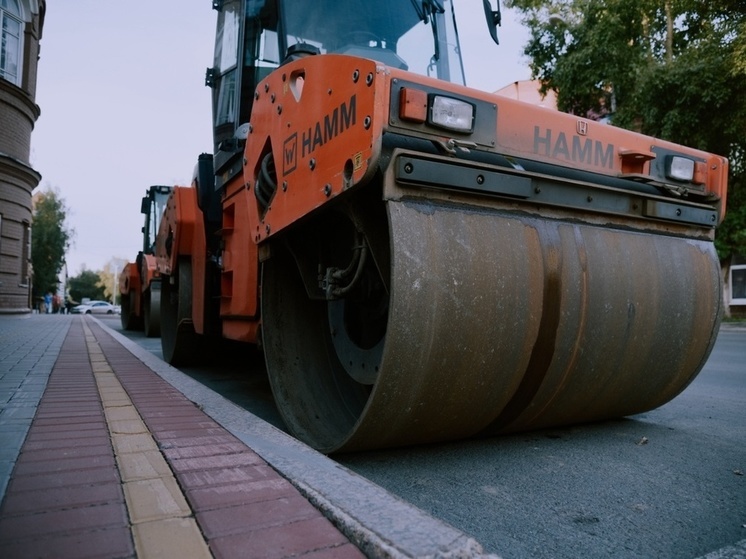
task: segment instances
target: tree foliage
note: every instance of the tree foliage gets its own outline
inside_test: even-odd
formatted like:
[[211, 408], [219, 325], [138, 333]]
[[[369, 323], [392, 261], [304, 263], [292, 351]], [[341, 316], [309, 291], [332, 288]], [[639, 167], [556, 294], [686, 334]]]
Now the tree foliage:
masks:
[[69, 294], [72, 300], [79, 303], [85, 298], [93, 300], [104, 300], [104, 289], [99, 272], [95, 272], [84, 268], [77, 276], [72, 277], [68, 279], [69, 290]]
[[530, 57], [533, 77], [541, 82], [543, 90], [555, 90], [559, 110], [593, 118], [609, 115], [616, 125], [729, 157], [731, 165], [726, 220], [718, 231], [716, 244], [722, 259], [735, 252], [746, 253], [746, 113], [746, 4], [741, 0], [706, 2], [699, 0], [508, 0], [508, 5], [520, 10], [530, 31], [530, 38], [524, 52]]
[[118, 304], [120, 296], [118, 284], [119, 276], [128, 260], [120, 258], [113, 258], [104, 265], [104, 269], [98, 272], [99, 278], [99, 286], [103, 289], [105, 300], [109, 300], [114, 304]]
[[32, 224], [31, 258], [33, 270], [33, 294], [35, 298], [42, 296], [48, 292], [56, 292], [59, 281], [58, 276], [64, 263], [64, 258], [73, 234], [72, 230], [68, 229], [65, 223], [67, 214], [67, 209], [63, 200], [55, 189], [49, 188], [39, 194], [36, 200]]

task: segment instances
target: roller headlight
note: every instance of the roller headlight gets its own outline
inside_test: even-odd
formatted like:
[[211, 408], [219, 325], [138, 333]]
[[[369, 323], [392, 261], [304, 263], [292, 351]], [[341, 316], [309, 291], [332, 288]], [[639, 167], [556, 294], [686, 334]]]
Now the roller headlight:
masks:
[[438, 95], [431, 95], [429, 101], [430, 108], [429, 113], [428, 123], [434, 126], [461, 133], [472, 133], [474, 126], [474, 119], [475, 107], [470, 103], [459, 99]]
[[679, 181], [688, 182], [693, 182], [695, 171], [695, 160], [684, 157], [675, 155], [668, 155], [666, 159], [666, 174], [667, 178]]

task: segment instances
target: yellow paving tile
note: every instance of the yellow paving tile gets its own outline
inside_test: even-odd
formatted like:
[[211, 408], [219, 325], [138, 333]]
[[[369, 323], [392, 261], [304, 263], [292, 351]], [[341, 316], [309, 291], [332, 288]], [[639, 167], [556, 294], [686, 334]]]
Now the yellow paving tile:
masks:
[[173, 476], [170, 468], [160, 452], [156, 450], [149, 450], [139, 452], [121, 454], [116, 457], [120, 472], [121, 477], [123, 482], [139, 481]]
[[192, 559], [202, 559], [211, 558], [212, 556], [194, 519], [188, 518], [178, 518], [144, 523], [133, 526], [133, 533], [137, 554], [140, 558], [181, 559], [188, 557]]
[[99, 389], [104, 388], [117, 388], [122, 387], [118, 380], [112, 376], [111, 378], [96, 378], [96, 382]]
[[108, 383], [108, 386], [99, 387], [99, 391], [103, 399], [113, 397], [117, 398], [122, 397], [130, 398], [127, 393], [122, 386], [118, 382], [118, 378], [116, 386], [112, 383]]
[[134, 405], [130, 404], [130, 405], [108, 408], [105, 409], [105, 413], [107, 421], [136, 420], [140, 420], [141, 418]]
[[138, 558], [212, 558], [211, 554], [189, 506], [165, 459], [100, 348], [89, 327], [84, 323], [88, 352], [104, 410], [121, 477], [134, 540]]
[[123, 483], [123, 487], [131, 522], [134, 524], [167, 518], [186, 517], [191, 515], [191, 511], [178, 485], [173, 477], [159, 477], [159, 478]]
[[123, 407], [131, 405], [131, 402], [127, 396], [119, 398], [102, 398], [102, 403], [104, 408], [110, 408]]
[[108, 422], [111, 433], [124, 434], [150, 433], [142, 421], [139, 419], [137, 420], [114, 420]]
[[152, 450], [158, 450], [156, 445], [151, 435], [147, 433], [142, 433], [138, 434], [112, 434], [112, 444], [117, 455], [122, 454], [138, 452], [144, 452]]

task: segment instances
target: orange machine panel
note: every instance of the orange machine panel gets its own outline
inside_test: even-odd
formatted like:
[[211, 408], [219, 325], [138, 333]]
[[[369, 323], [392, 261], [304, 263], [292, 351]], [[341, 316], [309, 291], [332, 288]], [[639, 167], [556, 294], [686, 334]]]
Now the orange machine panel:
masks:
[[143, 291], [147, 289], [154, 278], [158, 278], [160, 274], [157, 269], [157, 263], [155, 255], [144, 254], [142, 258], [141, 269], [141, 276], [144, 280], [143, 285], [139, 288]]
[[132, 262], [128, 262], [123, 269], [119, 278], [119, 289], [121, 294], [129, 294], [130, 292], [139, 293], [140, 291], [140, 282], [136, 263]]
[[[392, 84], [391, 93], [400, 97], [393, 99], [389, 130], [422, 137], [439, 136], [444, 145], [451, 139], [465, 146], [472, 142], [481, 149], [501, 154], [573, 168], [615, 177], [624, 177], [645, 182], [657, 178], [651, 170], [651, 162], [670, 153], [686, 156], [696, 161], [694, 184], [696, 193], [702, 196], [722, 199], [721, 214], [723, 216], [729, 163], [722, 157], [602, 123], [500, 96], [429, 78], [391, 69], [389, 79]], [[419, 90], [429, 93], [438, 92], [472, 102], [490, 110], [476, 113], [475, 117], [483, 133], [477, 137], [473, 134], [450, 134], [430, 128], [417, 111], [420, 101]], [[485, 125], [485, 119], [491, 119], [491, 124]]]
[[[385, 89], [387, 68], [373, 61], [340, 55], [308, 56], [286, 65], [258, 85], [251, 118], [252, 129], [246, 144], [246, 163], [244, 177], [250, 199], [253, 239], [257, 243], [297, 220], [363, 180], [379, 152], [387, 100]], [[270, 151], [274, 157], [277, 185], [267, 208], [258, 206], [253, 190], [261, 173], [262, 162]]]
[[193, 243], [198, 212], [195, 188], [176, 186], [169, 197], [159, 229], [156, 248], [157, 267], [160, 273], [170, 275], [176, 267], [178, 256], [191, 255], [193, 250]]

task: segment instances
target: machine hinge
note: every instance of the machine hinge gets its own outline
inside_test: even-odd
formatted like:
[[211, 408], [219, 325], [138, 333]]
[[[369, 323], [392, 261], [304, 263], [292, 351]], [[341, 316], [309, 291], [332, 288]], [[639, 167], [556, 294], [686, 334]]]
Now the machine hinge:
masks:
[[214, 87], [216, 75], [217, 73], [215, 69], [216, 68], [208, 68], [206, 69], [205, 80], [205, 85], [209, 87]]

